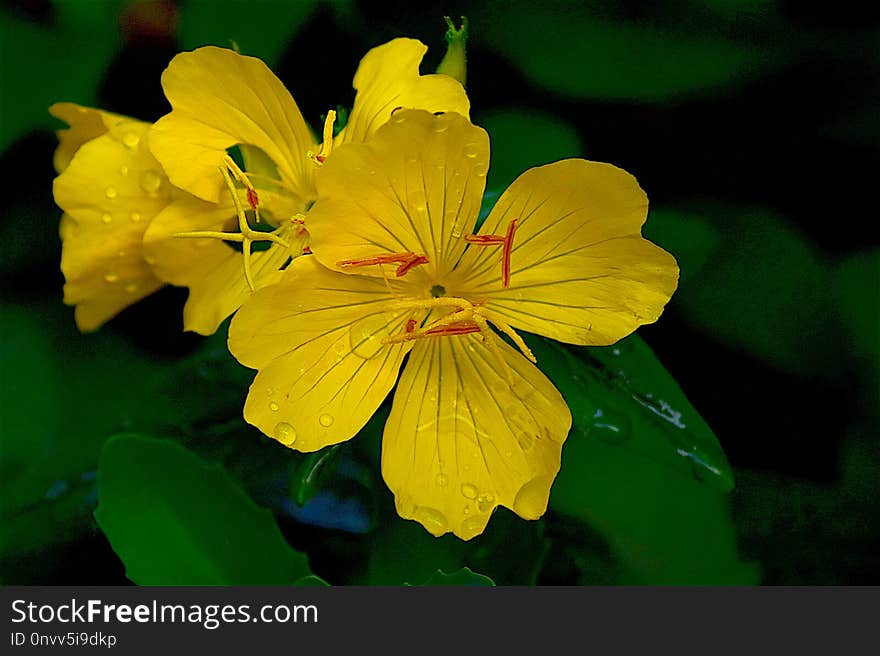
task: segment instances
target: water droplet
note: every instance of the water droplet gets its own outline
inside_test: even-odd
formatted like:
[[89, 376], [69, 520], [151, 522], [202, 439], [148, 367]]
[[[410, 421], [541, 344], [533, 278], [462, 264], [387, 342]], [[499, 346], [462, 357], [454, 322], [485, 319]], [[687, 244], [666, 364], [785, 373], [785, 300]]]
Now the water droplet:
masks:
[[483, 493], [477, 500], [477, 507], [480, 512], [487, 512], [494, 507], [495, 498], [493, 494], [487, 493]]
[[470, 505], [465, 505], [462, 511], [464, 515], [466, 515], [470, 514], [471, 510]]
[[447, 131], [449, 126], [447, 121], [442, 119], [436, 121], [434, 127], [434, 132], [438, 133], [442, 133]]
[[102, 215], [101, 220], [104, 224], [108, 224], [112, 222], [112, 215], [108, 213], [106, 213]]
[[467, 540], [481, 533], [485, 526], [485, 518], [480, 516], [473, 516], [463, 520], [460, 531], [462, 538]]
[[474, 175], [478, 177], [486, 177], [489, 168], [487, 163], [483, 162], [480, 162], [474, 165], [473, 171]]
[[160, 187], [162, 183], [162, 179], [159, 174], [153, 171], [146, 171], [141, 178], [141, 185], [144, 190], [149, 193], [155, 193]]
[[462, 153], [469, 158], [475, 158], [480, 153], [480, 149], [479, 145], [475, 142], [471, 142], [464, 145]]
[[296, 431], [292, 425], [286, 422], [279, 422], [275, 427], [274, 432], [276, 439], [283, 444], [289, 446], [295, 442], [297, 437]]
[[445, 474], [439, 473], [436, 477], [436, 482], [438, 486], [443, 487], [448, 486], [448, 478]]
[[124, 288], [127, 293], [135, 293], [138, 289], [138, 285], [135, 283], [130, 283], [124, 286]]
[[111, 272], [112, 273], [106, 273], [103, 277], [106, 282], [108, 282], [113, 283], [118, 281], [120, 277], [116, 274]]
[[461, 485], [461, 492], [464, 497], [468, 499], [476, 499], [478, 490], [474, 485], [465, 483]]
[[112, 186], [108, 186], [105, 190], [105, 196], [109, 199], [114, 199], [117, 197], [118, 193], [116, 188]]
[[276, 412], [278, 411], [280, 407], [277, 402], [272, 401], [274, 402], [270, 402], [269, 407], [271, 411]]
[[155, 256], [149, 255], [144, 258], [147, 264], [152, 265], [156, 263], [157, 262], [157, 258]]
[[138, 222], [142, 219], [142, 215], [140, 213], [136, 212], [132, 212], [130, 216], [131, 221], [136, 223]]
[[123, 144], [127, 147], [132, 149], [138, 146], [140, 139], [139, 135], [133, 132], [128, 132], [123, 135], [122, 140]]
[[539, 476], [524, 484], [517, 493], [513, 505], [513, 509], [517, 514], [526, 519], [536, 519], [543, 515], [546, 510], [550, 486], [552, 483], [552, 479], [543, 476]]
[[266, 391], [268, 396], [272, 396], [273, 395], [275, 391], [274, 388], [270, 387], [268, 387]]
[[369, 315], [358, 321], [351, 327], [349, 332], [351, 351], [356, 355], [364, 359], [369, 359], [377, 355], [384, 345], [383, 340], [388, 333], [388, 325], [390, 321], [390, 317], [383, 313]]
[[129, 167], [126, 165], [122, 165], [119, 170], [121, 175], [125, 176], [128, 175], [129, 171]]
[[319, 420], [320, 425], [324, 427], [330, 427], [334, 422], [334, 418], [331, 414], [324, 414], [320, 415]]
[[631, 432], [630, 420], [625, 416], [607, 410], [597, 409], [593, 417], [593, 422], [590, 428], [590, 433], [607, 443], [616, 445], [624, 442], [629, 439]]
[[446, 532], [448, 524], [444, 515], [439, 511], [432, 508], [422, 506], [416, 508], [413, 514], [413, 518], [423, 525], [431, 534], [438, 537]]

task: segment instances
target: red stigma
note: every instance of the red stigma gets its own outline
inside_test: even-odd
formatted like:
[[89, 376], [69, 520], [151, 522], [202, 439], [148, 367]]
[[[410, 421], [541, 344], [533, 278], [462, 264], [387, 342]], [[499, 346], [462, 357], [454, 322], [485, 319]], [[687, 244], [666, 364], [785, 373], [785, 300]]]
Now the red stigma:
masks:
[[259, 202], [257, 192], [253, 189], [247, 188], [247, 198], [251, 209], [256, 210], [258, 206]]

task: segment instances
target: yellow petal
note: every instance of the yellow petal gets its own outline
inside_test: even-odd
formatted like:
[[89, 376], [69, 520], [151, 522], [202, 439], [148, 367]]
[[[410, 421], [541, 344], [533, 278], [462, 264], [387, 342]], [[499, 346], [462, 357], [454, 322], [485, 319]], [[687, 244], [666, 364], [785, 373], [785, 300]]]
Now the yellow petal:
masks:
[[120, 115], [67, 102], [53, 104], [49, 109], [49, 114], [67, 123], [70, 127], [66, 129], [55, 131], [60, 144], [54, 154], [53, 162], [56, 172], [60, 173], [67, 167], [77, 150], [86, 142], [104, 134], [111, 128], [128, 119]]
[[499, 199], [479, 234], [505, 234], [513, 218], [517, 220], [511, 256], [510, 287], [503, 288], [501, 275], [502, 247], [470, 247], [458, 268], [462, 285], [472, 297], [491, 299], [486, 307], [508, 321], [512, 326], [570, 343], [592, 345], [612, 344], [642, 325], [656, 321], [677, 286], [678, 266], [670, 254], [641, 237], [640, 230], [647, 214], [648, 200], [633, 176], [609, 164], [572, 159], [532, 169], [521, 175]]
[[174, 184], [205, 200], [216, 202], [226, 189], [219, 169], [228, 149], [238, 143], [258, 147], [273, 161], [285, 186], [305, 200], [312, 198], [314, 165], [307, 157], [307, 152], [315, 148], [313, 137], [290, 93], [261, 60], [241, 55], [229, 50], [210, 46], [177, 55], [162, 75], [162, 84], [173, 111], [156, 123], [150, 135], [151, 148]]
[[387, 311], [391, 297], [381, 280], [340, 274], [324, 268], [310, 255], [293, 261], [277, 284], [258, 290], [233, 318], [229, 335], [229, 350], [243, 364], [260, 370], [250, 388], [244, 411], [245, 419], [268, 435], [297, 450], [308, 452], [349, 439], [357, 433], [374, 413], [393, 386], [409, 344], [383, 344], [384, 337], [402, 332], [407, 316]]
[[[476, 333], [464, 336], [426, 338], [415, 344], [396, 391], [391, 413], [385, 428], [382, 447], [382, 468], [384, 479], [395, 496], [396, 506], [401, 517], [415, 519], [436, 537], [449, 531], [466, 540], [482, 533], [495, 506], [504, 505], [526, 519], [536, 519], [546, 511], [550, 487], [559, 469], [561, 448], [571, 426], [571, 413], [558, 391], [540, 371], [507, 344], [497, 339], [505, 366], [501, 367], [487, 345]], [[512, 386], [508, 381], [503, 369], [510, 371]]]
[[82, 145], [65, 170], [56, 179], [54, 185], [55, 201], [68, 217], [62, 219], [61, 234], [63, 241], [61, 268], [65, 276], [65, 303], [76, 305], [77, 326], [84, 331], [92, 331], [124, 308], [163, 286], [143, 258], [142, 245], [143, 234], [151, 219], [170, 202], [172, 191], [159, 166], [144, 143], [148, 124], [125, 119], [104, 134]]
[[[319, 198], [307, 217], [313, 251], [324, 265], [367, 275], [383, 275], [378, 266], [348, 269], [335, 265], [340, 261], [374, 257], [379, 255], [409, 252], [427, 256], [430, 263], [413, 268], [406, 278], [424, 282], [424, 276], [435, 282], [452, 268], [465, 246], [464, 236], [472, 231], [481, 204], [489, 158], [489, 145], [487, 133], [458, 114], [433, 115], [424, 111], [402, 110], [366, 144], [351, 144], [334, 153], [319, 172]], [[393, 267], [384, 272], [394, 275]]]
[[[144, 237], [144, 254], [156, 275], [164, 281], [189, 288], [190, 292], [184, 310], [184, 329], [207, 335], [214, 333], [222, 321], [238, 309], [252, 294], [244, 275], [242, 253], [220, 239], [174, 237], [179, 233], [197, 231], [227, 231], [235, 216], [235, 209], [231, 201], [224, 205], [206, 202], [191, 196], [175, 201], [154, 218]], [[278, 271], [289, 260], [291, 251], [280, 245], [272, 244], [267, 250], [251, 253], [251, 269], [255, 286], [259, 288], [277, 280]], [[300, 253], [303, 244], [296, 240]]]
[[354, 78], [353, 85], [357, 92], [348, 123], [335, 139], [337, 143], [363, 143], [389, 119], [396, 108], [422, 109], [431, 112], [454, 112], [469, 117], [469, 101], [462, 85], [452, 77], [437, 74], [419, 75], [419, 66], [428, 48], [416, 39], [398, 38], [372, 49], [363, 57]]

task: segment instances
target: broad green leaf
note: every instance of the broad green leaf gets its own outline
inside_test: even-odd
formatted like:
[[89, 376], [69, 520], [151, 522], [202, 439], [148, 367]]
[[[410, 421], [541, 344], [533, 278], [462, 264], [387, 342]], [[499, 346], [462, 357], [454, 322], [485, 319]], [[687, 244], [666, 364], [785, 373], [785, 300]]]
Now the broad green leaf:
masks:
[[529, 168], [572, 157], [583, 157], [583, 148], [577, 130], [566, 122], [550, 114], [535, 110], [511, 107], [479, 114], [475, 122], [488, 131], [491, 141], [491, 163], [487, 180], [487, 189], [503, 192], [518, 176]]
[[880, 364], [880, 249], [875, 249], [851, 255], [841, 262], [834, 271], [835, 290], [841, 314], [851, 345], [858, 354], [872, 360], [875, 366]]
[[699, 23], [682, 22], [678, 25], [659, 25], [654, 22], [610, 18], [592, 13], [586, 4], [577, 5], [558, 1], [538, 4], [481, 3], [479, 10], [471, 11], [471, 38], [474, 43], [492, 48], [517, 66], [535, 86], [572, 98], [661, 102], [730, 88], [735, 84], [772, 70], [785, 60], [780, 42], [763, 44], [742, 38], [736, 39], [702, 29]]
[[105, 2], [84, 2], [80, 0], [54, 0], [55, 19], [51, 25], [41, 25], [23, 19], [5, 9], [0, 9], [0, 78], [3, 82], [3, 93], [0, 99], [0, 152], [4, 151], [11, 142], [31, 130], [56, 126], [57, 122], [49, 116], [47, 109], [53, 102], [68, 101], [94, 106], [97, 88], [112, 55], [119, 47], [117, 15], [122, 0], [109, 0]]
[[682, 283], [686, 281], [701, 269], [718, 246], [720, 238], [717, 229], [704, 218], [699, 215], [661, 209], [652, 209], [643, 228], [643, 235], [669, 252], [676, 258], [680, 269], [680, 279]]
[[248, 0], [227, 0], [223, 2], [212, 0], [188, 0], [181, 7], [179, 38], [182, 49], [186, 50], [208, 45], [239, 49], [242, 54], [259, 57], [271, 67], [277, 64], [288, 41], [321, 3], [317, 0], [263, 0], [259, 2]]
[[420, 585], [427, 586], [471, 586], [494, 587], [495, 585], [491, 578], [473, 571], [469, 567], [464, 567], [459, 570], [448, 574], [438, 569], [432, 576]]
[[646, 346], [632, 336], [616, 346], [581, 350], [581, 357], [549, 341], [535, 339], [530, 342], [542, 368], [561, 391], [572, 412], [574, 424], [563, 451], [562, 468], [551, 491], [551, 509], [586, 522], [606, 539], [615, 557], [624, 567], [619, 583], [642, 584], [753, 583], [756, 577], [753, 568], [741, 562], [737, 554], [735, 537], [724, 490], [731, 486], [731, 472], [711, 432]]
[[101, 453], [98, 475], [99, 504], [94, 516], [125, 565], [127, 576], [138, 585], [290, 585], [310, 574], [307, 558], [289, 547], [268, 510], [259, 508], [223, 470], [202, 460], [176, 443], [138, 435], [119, 435], [108, 441]]
[[775, 215], [759, 210], [733, 210], [718, 207], [718, 226], [723, 232], [721, 240], [698, 275], [681, 285], [673, 298], [673, 306], [689, 323], [713, 339], [733, 348], [740, 349], [779, 369], [800, 374], [826, 373], [837, 358], [833, 321], [829, 321], [828, 310], [832, 302], [829, 271], [811, 245], [799, 232]]

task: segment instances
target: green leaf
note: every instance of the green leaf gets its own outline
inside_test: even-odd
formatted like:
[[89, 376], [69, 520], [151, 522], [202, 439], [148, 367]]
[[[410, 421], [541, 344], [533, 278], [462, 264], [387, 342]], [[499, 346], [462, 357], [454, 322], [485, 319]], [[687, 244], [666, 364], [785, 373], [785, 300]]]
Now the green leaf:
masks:
[[235, 0], [220, 2], [213, 0], [188, 0], [181, 8], [179, 39], [183, 50], [209, 45], [239, 49], [242, 54], [259, 57], [271, 67], [277, 64], [288, 41], [305, 22], [320, 3], [316, 0], [264, 0], [258, 3], [247, 0]]
[[654, 22], [619, 20], [591, 13], [587, 6], [556, 1], [537, 4], [484, 3], [479, 10], [471, 11], [471, 40], [495, 50], [518, 67], [537, 86], [568, 97], [661, 102], [723, 89], [778, 67], [785, 59], [779, 40], [765, 44], [716, 33], [713, 22], [670, 21], [668, 25], [659, 25]]
[[732, 211], [718, 207], [719, 229], [723, 223], [723, 235], [717, 248], [712, 252], [700, 274], [681, 286], [673, 298], [673, 306], [688, 322], [708, 336], [731, 347], [743, 350], [778, 369], [804, 375], [824, 373], [834, 366], [837, 355], [834, 321], [828, 321], [828, 308], [832, 303], [829, 271], [807, 240], [791, 226], [773, 214], [758, 210]]
[[551, 341], [529, 340], [542, 368], [561, 391], [573, 414], [573, 427], [563, 451], [562, 468], [553, 487], [550, 502], [553, 510], [585, 521], [604, 537], [623, 569], [619, 583], [640, 584], [752, 583], [756, 574], [751, 566], [742, 563], [737, 555], [735, 537], [724, 491], [732, 484], [731, 472], [713, 435], [648, 348], [634, 335], [612, 347], [582, 349], [578, 356]]
[[510, 107], [480, 114], [477, 123], [488, 131], [491, 139], [491, 163], [487, 180], [487, 188], [501, 193], [522, 173], [530, 167], [538, 166], [567, 158], [583, 156], [583, 148], [577, 130], [566, 122], [550, 114], [535, 110]]
[[447, 574], [439, 569], [426, 581], [420, 585], [427, 586], [471, 586], [494, 587], [495, 585], [491, 578], [475, 572], [466, 566], [457, 571]]
[[310, 574], [306, 556], [291, 549], [282, 536], [270, 512], [257, 506], [223, 470], [207, 463], [173, 442], [135, 435], [120, 435], [109, 440], [102, 451], [98, 473], [99, 504], [94, 516], [125, 565], [127, 576], [138, 585], [291, 585]]
[[[83, 2], [79, 0], [54, 0], [55, 18], [52, 25], [40, 25], [20, 18], [0, 8], [0, 77], [3, 81], [3, 93], [0, 99], [0, 152], [4, 151], [11, 142], [31, 130], [56, 126], [57, 122], [48, 115], [48, 107], [55, 102], [64, 100], [94, 106], [97, 88], [111, 57], [119, 46], [117, 15], [120, 0], [104, 2]], [[76, 56], [64, 56], [60, 53], [76, 53]]]
[[841, 316], [845, 324], [845, 329], [850, 339], [849, 343], [858, 354], [877, 365], [880, 361], [880, 282], [880, 249], [874, 249], [847, 257], [834, 270], [834, 284]]

